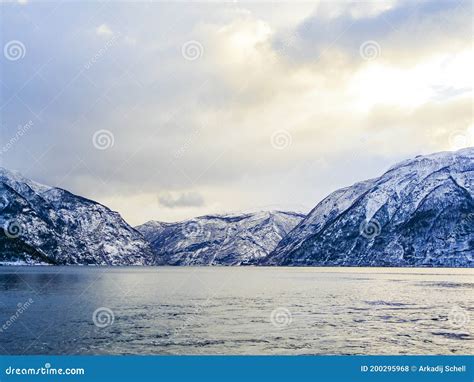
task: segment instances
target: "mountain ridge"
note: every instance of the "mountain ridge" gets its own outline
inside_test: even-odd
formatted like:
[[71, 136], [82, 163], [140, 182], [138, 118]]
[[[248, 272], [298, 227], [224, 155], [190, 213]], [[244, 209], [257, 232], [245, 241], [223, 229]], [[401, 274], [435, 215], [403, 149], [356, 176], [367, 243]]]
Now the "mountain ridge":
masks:
[[[406, 160], [394, 165], [379, 177], [356, 183], [351, 186], [335, 191], [316, 205], [302, 222], [289, 233], [260, 265], [357, 266], [474, 266], [474, 233], [469, 216], [474, 216], [473, 190], [474, 148], [468, 148], [455, 152], [441, 152]], [[431, 223], [437, 226], [437, 233], [432, 235], [425, 228]], [[442, 224], [437, 221], [436, 213], [445, 215]], [[447, 210], [447, 201], [451, 202], [451, 216]], [[420, 243], [420, 238], [425, 238], [426, 242]], [[457, 237], [449, 235], [454, 231]], [[438, 211], [440, 205], [445, 206]]]
[[393, 165], [379, 177], [362, 181], [335, 191], [319, 202], [308, 214], [286, 211], [267, 211], [221, 214], [209, 214], [177, 222], [149, 221], [134, 228], [128, 225], [118, 213], [101, 204], [57, 187], [47, 186], [24, 177], [18, 172], [0, 168], [0, 226], [0, 263], [27, 263], [111, 265], [240, 265], [320, 266], [474, 267], [474, 148], [468, 148], [455, 152], [443, 152], [416, 156]]
[[156, 264], [179, 265], [243, 265], [265, 256], [276, 246], [281, 239], [304, 215], [299, 213], [282, 211], [261, 211], [261, 212], [238, 214], [210, 214], [174, 223], [167, 223], [152, 221], [136, 227], [151, 244], [155, 251]]
[[140, 234], [126, 223], [117, 212], [110, 210], [106, 206], [63, 189], [44, 185], [26, 178], [17, 172], [0, 168], [0, 223], [3, 228], [0, 232], [0, 263], [45, 263], [59, 265], [83, 264], [108, 265], [148, 265], [152, 254], [151, 249]]

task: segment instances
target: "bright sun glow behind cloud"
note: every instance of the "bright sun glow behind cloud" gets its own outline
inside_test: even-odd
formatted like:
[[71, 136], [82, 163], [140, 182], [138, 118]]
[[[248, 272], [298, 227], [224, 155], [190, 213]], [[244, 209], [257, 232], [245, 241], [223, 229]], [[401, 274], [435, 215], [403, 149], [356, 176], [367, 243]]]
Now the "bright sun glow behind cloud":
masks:
[[439, 55], [410, 68], [399, 68], [375, 62], [360, 70], [353, 78], [349, 87], [349, 93], [354, 96], [356, 109], [367, 112], [376, 105], [383, 104], [414, 108], [439, 97], [451, 97], [450, 93], [443, 96], [442, 91], [450, 91], [460, 90], [466, 92], [472, 92], [472, 70], [474, 66], [473, 53], [469, 51], [464, 51], [454, 57], [450, 55]]

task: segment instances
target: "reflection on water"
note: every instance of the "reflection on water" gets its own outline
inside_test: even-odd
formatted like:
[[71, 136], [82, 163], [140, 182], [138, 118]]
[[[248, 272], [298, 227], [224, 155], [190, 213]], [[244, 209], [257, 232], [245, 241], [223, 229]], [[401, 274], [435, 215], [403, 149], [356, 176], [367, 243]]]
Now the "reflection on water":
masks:
[[473, 349], [474, 271], [469, 269], [455, 270], [451, 269], [285, 268], [167, 268], [0, 267], [0, 354], [471, 354]]

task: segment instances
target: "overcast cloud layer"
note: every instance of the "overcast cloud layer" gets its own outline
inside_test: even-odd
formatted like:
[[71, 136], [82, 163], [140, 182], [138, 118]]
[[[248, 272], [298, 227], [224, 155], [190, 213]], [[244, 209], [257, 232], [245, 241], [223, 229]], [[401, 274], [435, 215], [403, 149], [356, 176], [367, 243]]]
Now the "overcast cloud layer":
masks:
[[328, 193], [360, 180], [377, 176], [397, 161], [420, 154], [474, 145], [472, 89], [474, 60], [472, 46], [472, 3], [468, 1], [392, 1], [383, 2], [243, 3], [140, 3], [18, 2], [1, 4], [1, 129], [0, 166], [23, 172], [25, 176], [94, 199], [120, 212], [132, 225], [151, 220], [175, 221], [203, 214], [268, 209], [286, 209], [307, 212]]

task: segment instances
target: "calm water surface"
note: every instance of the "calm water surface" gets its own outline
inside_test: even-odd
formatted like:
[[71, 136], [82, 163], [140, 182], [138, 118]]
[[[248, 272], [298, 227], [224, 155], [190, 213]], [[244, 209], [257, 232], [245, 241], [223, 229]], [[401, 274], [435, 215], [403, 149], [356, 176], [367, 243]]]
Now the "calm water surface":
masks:
[[473, 354], [474, 308], [474, 270], [433, 269], [305, 268], [93, 268], [71, 267], [0, 267], [0, 354]]

